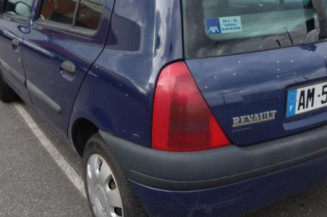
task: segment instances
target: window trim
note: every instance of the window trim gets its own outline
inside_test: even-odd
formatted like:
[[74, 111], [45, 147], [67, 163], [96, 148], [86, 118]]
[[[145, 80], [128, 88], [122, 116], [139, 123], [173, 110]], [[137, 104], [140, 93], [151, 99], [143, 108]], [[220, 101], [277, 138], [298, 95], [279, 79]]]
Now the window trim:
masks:
[[23, 21], [27, 22], [29, 18], [30, 17], [25, 17], [25, 16], [12, 13], [9, 13], [9, 11], [3, 11], [3, 13], [1, 15], [5, 17], [7, 17], [11, 19], [22, 21]]
[[41, 20], [39, 17], [34, 23], [40, 26], [55, 30], [63, 31], [75, 34], [82, 36], [85, 36], [89, 38], [94, 38], [96, 37], [98, 33], [100, 28], [99, 28], [96, 30], [92, 30], [85, 28], [73, 26], [69, 24], [65, 24], [53, 21], [47, 20]]
[[40, 26], [56, 30], [63, 31], [82, 36], [90, 38], [94, 38], [98, 35], [99, 31], [101, 28], [103, 23], [103, 19], [105, 7], [105, 4], [103, 4], [103, 11], [102, 9], [99, 25], [97, 29], [95, 30], [76, 26], [76, 19], [81, 0], [77, 0], [75, 7], [73, 20], [72, 24], [66, 24], [49, 20], [42, 20], [40, 17], [42, 6], [42, 1], [39, 1], [39, 3], [37, 11], [34, 22]]
[[[77, 25], [76, 24], [76, 19], [79, 7], [81, 0], [78, 0], [75, 7], [74, 15], [72, 25], [73, 26]], [[102, 18], [102, 14], [101, 12], [101, 16]]]

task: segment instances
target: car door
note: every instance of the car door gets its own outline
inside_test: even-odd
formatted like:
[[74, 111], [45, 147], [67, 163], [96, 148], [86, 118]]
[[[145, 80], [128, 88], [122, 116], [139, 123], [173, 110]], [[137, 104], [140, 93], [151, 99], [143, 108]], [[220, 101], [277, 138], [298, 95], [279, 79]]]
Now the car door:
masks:
[[83, 80], [89, 69], [101, 52], [104, 46], [109, 25], [110, 17], [113, 4], [113, 0], [39, 0], [37, 10], [34, 18], [31, 22], [30, 31], [26, 33], [24, 40], [23, 56], [27, 87], [30, 93], [32, 101], [34, 107], [62, 136], [66, 135], [69, 119], [76, 95]]
[[34, 0], [2, 0], [0, 6], [2, 10], [0, 17], [0, 66], [2, 75], [15, 90], [25, 102], [31, 102], [26, 88], [25, 81], [25, 77], [22, 58], [22, 49], [21, 45], [23, 40], [24, 33], [28, 30], [28, 18], [33, 1]]

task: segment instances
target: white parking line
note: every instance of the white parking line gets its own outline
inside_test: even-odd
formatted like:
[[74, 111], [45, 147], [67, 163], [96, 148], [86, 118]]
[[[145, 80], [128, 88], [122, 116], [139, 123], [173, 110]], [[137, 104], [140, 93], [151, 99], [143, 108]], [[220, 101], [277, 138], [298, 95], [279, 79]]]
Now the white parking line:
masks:
[[84, 187], [84, 183], [82, 179], [70, 165], [63, 157], [56, 148], [50, 140], [43, 132], [38, 126], [37, 124], [30, 115], [21, 104], [17, 103], [14, 103], [14, 107], [19, 113], [33, 133], [38, 139], [44, 148], [50, 155], [59, 167], [60, 167], [67, 177], [82, 195], [86, 199], [86, 195]]

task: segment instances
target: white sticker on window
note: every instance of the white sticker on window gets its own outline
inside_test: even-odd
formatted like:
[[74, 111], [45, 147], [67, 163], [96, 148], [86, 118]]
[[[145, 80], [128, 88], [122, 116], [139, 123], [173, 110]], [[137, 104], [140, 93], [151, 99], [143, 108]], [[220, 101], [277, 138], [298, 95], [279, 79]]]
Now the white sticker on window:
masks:
[[214, 18], [210, 18], [206, 19], [206, 26], [207, 34], [211, 35], [213, 34], [232, 33], [236, 32], [240, 32], [243, 30], [242, 27], [241, 17], [239, 16], [235, 16], [231, 17], [226, 17]]
[[240, 16], [234, 16], [232, 17], [223, 17], [219, 18], [220, 23], [221, 33], [231, 33], [238, 32], [242, 31], [242, 27], [241, 18]]

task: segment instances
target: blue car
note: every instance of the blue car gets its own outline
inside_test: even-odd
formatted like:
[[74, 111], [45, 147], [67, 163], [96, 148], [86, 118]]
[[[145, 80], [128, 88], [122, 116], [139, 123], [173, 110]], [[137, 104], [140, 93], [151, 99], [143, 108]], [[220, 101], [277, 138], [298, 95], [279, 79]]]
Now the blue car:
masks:
[[0, 100], [7, 102], [20, 98], [45, 120], [84, 159], [85, 186], [93, 216], [158, 217], [200, 217], [239, 216], [327, 180], [327, 0], [96, 0], [0, 0]]

